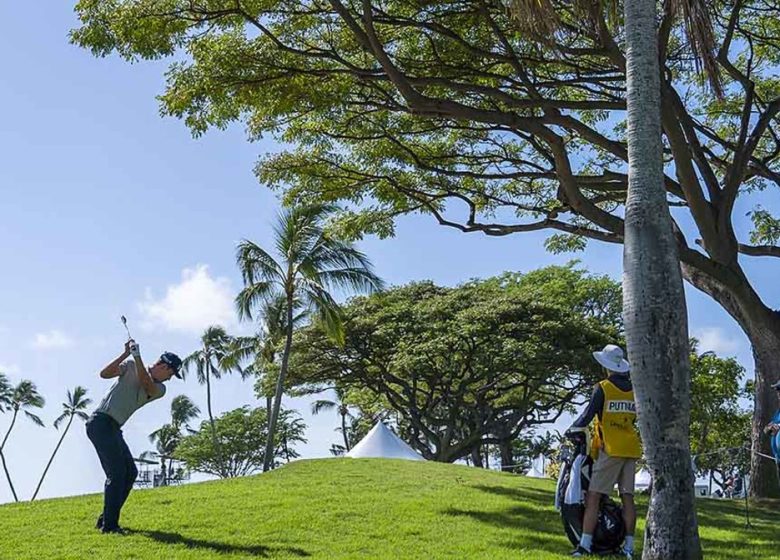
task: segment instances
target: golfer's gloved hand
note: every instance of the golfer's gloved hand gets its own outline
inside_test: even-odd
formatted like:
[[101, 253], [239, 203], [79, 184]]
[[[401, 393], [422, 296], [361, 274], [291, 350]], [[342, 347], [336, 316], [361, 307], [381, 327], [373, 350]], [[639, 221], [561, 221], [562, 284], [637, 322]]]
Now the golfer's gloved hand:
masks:
[[131, 354], [134, 358], [140, 358], [140, 346], [135, 341], [131, 341], [128, 347], [129, 350]]

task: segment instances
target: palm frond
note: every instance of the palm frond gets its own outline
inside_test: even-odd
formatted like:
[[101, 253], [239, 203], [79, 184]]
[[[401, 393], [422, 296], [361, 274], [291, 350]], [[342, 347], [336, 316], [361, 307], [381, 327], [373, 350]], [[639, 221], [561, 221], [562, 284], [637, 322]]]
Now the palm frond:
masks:
[[41, 418], [34, 414], [28, 411], [24, 411], [24, 413], [32, 422], [41, 427], [45, 427], [44, 423]]
[[71, 416], [71, 412], [69, 411], [65, 411], [67, 412], [64, 412], [55, 420], [53, 424], [54, 428], [58, 430], [60, 425], [63, 421]]
[[261, 281], [272, 283], [283, 283], [285, 275], [284, 270], [271, 255], [255, 243], [248, 240], [243, 240], [237, 245], [236, 256], [236, 263], [241, 273], [245, 284], [248, 285]]
[[713, 91], [719, 98], [723, 96], [723, 89], [720, 76], [720, 72], [716, 57], [716, 38], [710, 14], [710, 3], [706, 0], [671, 0], [672, 9], [676, 15], [681, 13], [690, 48], [693, 55], [697, 71], [701, 72], [703, 70]]
[[305, 291], [313, 313], [327, 335], [333, 340], [340, 345], [344, 343], [344, 333], [343, 320], [341, 310], [337, 303], [327, 291], [317, 284], [313, 282], [303, 281], [302, 286]]
[[529, 33], [533, 35], [538, 39], [548, 42], [558, 29], [561, 23], [559, 16], [551, 0], [510, 0], [509, 4], [509, 8], [511, 16], [521, 30]]
[[266, 302], [277, 297], [278, 291], [278, 284], [266, 281], [247, 284], [239, 293], [235, 299], [235, 305], [239, 320], [252, 319], [254, 310], [263, 308]]
[[329, 400], [322, 399], [316, 401], [311, 404], [311, 411], [313, 415], [317, 415], [324, 410], [330, 410], [336, 407], [338, 405], [334, 402]]
[[370, 293], [381, 291], [384, 287], [384, 282], [371, 271], [361, 268], [346, 268], [342, 269], [321, 271], [316, 277], [319, 284], [329, 289], [335, 288], [352, 290], [357, 292]]

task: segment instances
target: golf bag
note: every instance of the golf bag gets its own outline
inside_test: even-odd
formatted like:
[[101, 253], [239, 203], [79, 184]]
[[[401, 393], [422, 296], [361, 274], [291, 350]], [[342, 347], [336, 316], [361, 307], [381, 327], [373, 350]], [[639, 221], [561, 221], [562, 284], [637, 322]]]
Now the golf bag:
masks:
[[[587, 451], [586, 436], [582, 433], [571, 434], [571, 446], [563, 446], [561, 452], [561, 470], [558, 480], [555, 499], [556, 509], [560, 510], [565, 532], [574, 547], [580, 543], [585, 507], [585, 496], [589, 486], [593, 462]], [[594, 531], [591, 550], [594, 554], [605, 555], [618, 553], [625, 536], [625, 529], [621, 507], [608, 496], [602, 496], [597, 524]]]

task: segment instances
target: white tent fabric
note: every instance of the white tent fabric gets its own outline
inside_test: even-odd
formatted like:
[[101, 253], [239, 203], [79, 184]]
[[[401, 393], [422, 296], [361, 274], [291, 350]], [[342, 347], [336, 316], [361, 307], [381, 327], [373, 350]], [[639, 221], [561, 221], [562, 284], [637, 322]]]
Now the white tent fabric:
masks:
[[647, 470], [643, 468], [636, 474], [635, 479], [635, 487], [638, 489], [646, 489], [650, 487], [651, 479], [651, 475]]
[[365, 437], [346, 454], [347, 457], [356, 458], [390, 458], [423, 461], [425, 459], [414, 450], [387, 427], [382, 422], [378, 422]]
[[537, 478], [547, 478], [546, 475], [539, 470], [538, 470], [535, 466], [528, 469], [525, 474], [526, 477]]
[[544, 469], [546, 458], [541, 454], [532, 461], [531, 466], [526, 472], [524, 476], [535, 478], [548, 478], [545, 472], [545, 467]]

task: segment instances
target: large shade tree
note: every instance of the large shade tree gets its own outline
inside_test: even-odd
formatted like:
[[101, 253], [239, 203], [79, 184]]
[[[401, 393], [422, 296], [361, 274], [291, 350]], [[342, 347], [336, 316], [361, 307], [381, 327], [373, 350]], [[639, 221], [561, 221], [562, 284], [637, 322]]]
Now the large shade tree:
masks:
[[335, 345], [316, 324], [298, 331], [290, 368], [290, 384], [308, 384], [314, 392], [326, 385], [366, 387], [398, 414], [403, 435], [428, 459], [450, 462], [469, 455], [477, 445], [496, 444], [503, 450], [502, 463], [511, 464], [511, 442], [532, 427], [552, 423], [581, 400], [600, 373], [590, 353], [616, 338], [618, 328], [560, 306], [535, 302], [532, 295], [525, 295], [509, 275], [502, 280], [475, 281], [457, 288], [441, 288], [429, 283], [414, 284], [355, 300], [345, 307], [345, 343]]
[[[147, 0], [104, 2], [82, 0], [76, 5], [81, 24], [71, 39], [100, 56], [115, 52], [130, 60], [187, 54], [172, 64], [161, 100], [163, 113], [183, 118], [195, 134], [243, 120], [253, 138], [271, 132], [293, 146], [289, 151], [264, 158], [258, 169], [263, 182], [284, 187], [288, 199], [343, 200], [362, 204], [343, 224], [349, 232], [391, 234], [395, 215], [415, 211], [426, 212], [446, 226], [497, 236], [547, 229], [554, 233], [547, 245], [556, 250], [579, 248], [589, 239], [618, 244], [624, 242], [624, 213], [628, 183], [625, 114], [626, 51], [622, 4], [550, 1], [560, 25], [538, 39], [519, 29], [501, 0], [423, 2], [314, 0], [251, 2], [172, 1], [164, 6]], [[684, 279], [716, 300], [738, 323], [752, 342], [757, 377], [753, 425], [753, 450], [768, 453], [768, 441], [759, 437], [773, 406], [770, 384], [780, 378], [780, 319], [745, 270], [746, 258], [763, 260], [780, 257], [780, 220], [762, 205], [765, 191], [780, 186], [777, 115], [780, 110], [780, 89], [774, 77], [780, 49], [775, 39], [780, 7], [764, 0], [709, 3], [713, 27], [715, 63], [721, 70], [723, 98], [714, 97], [692, 63], [679, 14], [666, 1], [657, 27], [665, 165], [662, 180], [673, 216], [675, 239]], [[780, 496], [771, 464], [754, 453], [751, 490], [756, 496]], [[734, 222], [747, 211], [753, 226]]]
[[[185, 437], [179, 442], [175, 452], [176, 459], [184, 461], [189, 469], [214, 475], [223, 478], [228, 478], [248, 475], [260, 469], [265, 461], [265, 446], [268, 427], [268, 418], [264, 408], [256, 408], [242, 407], [225, 413], [216, 419], [217, 436], [219, 440], [220, 454], [215, 453], [211, 443], [210, 424], [204, 421], [199, 431]], [[297, 443], [305, 443], [305, 425], [295, 410], [282, 410], [279, 415], [277, 429], [272, 450], [272, 463], [277, 463], [284, 458], [288, 460], [299, 456], [294, 447]]]
[[283, 299], [285, 335], [266, 443], [264, 472], [272, 466], [275, 429], [285, 385], [296, 317], [302, 312], [311, 317], [326, 330], [329, 337], [339, 341], [343, 338], [342, 315], [332, 293], [335, 289], [363, 292], [376, 291], [382, 287], [382, 282], [374, 273], [369, 259], [349, 242], [345, 241], [326, 228], [328, 221], [338, 208], [327, 203], [293, 207], [282, 212], [274, 226], [274, 248], [270, 252], [249, 240], [242, 241], [237, 247], [237, 263], [242, 274], [244, 287], [235, 300], [241, 318], [250, 318], [265, 302]]

